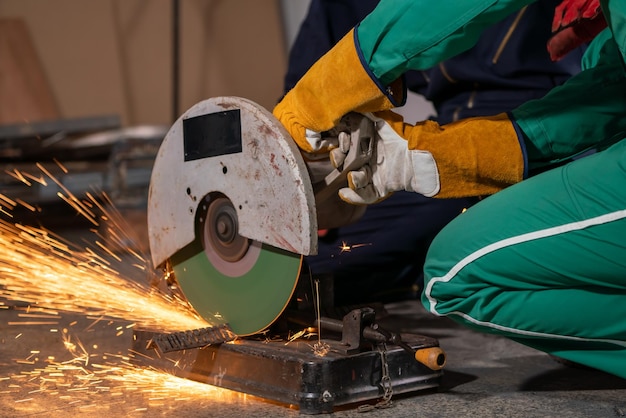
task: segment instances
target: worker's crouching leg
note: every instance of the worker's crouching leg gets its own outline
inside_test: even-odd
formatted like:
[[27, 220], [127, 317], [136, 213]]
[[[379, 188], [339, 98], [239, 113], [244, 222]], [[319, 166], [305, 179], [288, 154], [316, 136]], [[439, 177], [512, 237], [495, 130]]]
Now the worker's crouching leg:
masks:
[[[626, 142], [606, 151], [532, 178], [486, 199], [459, 216], [441, 231], [430, 246], [425, 266], [425, 288], [421, 301], [432, 314], [447, 316], [477, 330], [502, 335], [524, 344], [566, 359], [606, 371], [626, 378], [626, 281], [623, 274], [626, 269], [626, 198], [622, 188], [626, 181], [626, 169], [618, 162], [626, 156]], [[594, 179], [594, 188], [588, 187], [590, 177]]]

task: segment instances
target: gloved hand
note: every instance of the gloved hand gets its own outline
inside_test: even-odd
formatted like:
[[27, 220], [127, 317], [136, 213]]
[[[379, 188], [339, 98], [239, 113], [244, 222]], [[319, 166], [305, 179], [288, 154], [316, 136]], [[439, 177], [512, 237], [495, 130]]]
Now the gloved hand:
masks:
[[[518, 138], [512, 123], [504, 113], [491, 117], [472, 118], [442, 126], [430, 120], [413, 125], [405, 124], [401, 116], [387, 110], [371, 116], [376, 122], [377, 140], [372, 158], [359, 170], [348, 173], [349, 188], [340, 189], [339, 195], [342, 200], [354, 204], [373, 204], [385, 198], [395, 191], [404, 190], [416, 192], [430, 197], [446, 198], [489, 195], [523, 179], [524, 161]], [[342, 146], [331, 152], [331, 161], [341, 162]]]
[[353, 29], [312, 66], [291, 91], [287, 93], [273, 111], [274, 116], [283, 124], [301, 149], [308, 153], [327, 153], [335, 144], [322, 140], [320, 133], [333, 128], [339, 121], [341, 117], [352, 111], [364, 113], [387, 109], [404, 104], [405, 98], [404, 86], [401, 80], [395, 81], [393, 85], [382, 88], [363, 66], [358, 55], [355, 44], [355, 34]]
[[548, 41], [547, 48], [552, 60], [557, 61], [561, 59], [568, 53], [582, 44], [590, 41], [600, 32], [607, 27], [607, 24], [599, 4], [599, 0], [564, 0], [555, 10], [552, 26], [552, 32], [556, 34]]
[[[390, 124], [380, 117], [369, 114], [367, 116], [376, 123], [377, 137], [370, 162], [357, 171], [350, 171], [347, 176], [349, 188], [340, 189], [339, 195], [342, 200], [354, 204], [367, 204], [376, 203], [386, 198], [394, 191], [403, 190], [416, 192], [429, 197], [437, 193], [440, 188], [438, 172], [436, 163], [431, 153], [427, 151], [417, 150], [409, 150], [407, 140], [399, 135]], [[330, 151], [330, 160], [336, 168], [340, 168], [349, 149], [350, 144], [349, 137], [342, 141], [340, 136], [339, 147]]]

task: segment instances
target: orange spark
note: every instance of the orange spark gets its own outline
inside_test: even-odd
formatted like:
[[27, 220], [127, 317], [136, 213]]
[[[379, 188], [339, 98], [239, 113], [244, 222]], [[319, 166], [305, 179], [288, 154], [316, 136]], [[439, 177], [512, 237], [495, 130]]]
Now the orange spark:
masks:
[[[109, 228], [118, 230], [108, 242], [95, 231], [96, 238], [83, 247], [67, 241], [46, 229], [18, 224], [0, 218], [0, 298], [26, 302], [40, 308], [120, 319], [136, 323], [140, 328], [176, 331], [202, 328], [211, 325], [196, 315], [188, 305], [178, 299], [159, 291], [150, 285], [150, 274], [156, 275], [149, 266], [149, 262], [136, 252], [117, 253], [125, 250], [129, 235], [122, 226], [113, 222], [116, 217], [114, 213], [108, 213], [103, 205], [92, 195], [88, 195], [87, 201], [104, 213], [110, 224]], [[38, 168], [65, 192], [63, 199], [93, 224], [98, 216], [39, 164]], [[36, 178], [37, 175], [26, 175], [16, 171], [15, 176], [21, 178]], [[24, 325], [25, 321], [16, 324]]]
[[[0, 376], [0, 393], [16, 393], [13, 409], [24, 414], [46, 413], [50, 400], [38, 403], [39, 396], [54, 396], [59, 401], [86, 412], [115, 410], [124, 415], [147, 410], [151, 406], [163, 405], [165, 401], [203, 403], [245, 401], [249, 396], [177, 377], [159, 370], [136, 368], [129, 357], [117, 354], [91, 352], [76, 338], [71, 338], [67, 328], [60, 324], [60, 313], [76, 313], [94, 321], [83, 332], [92, 332], [94, 324], [106, 321], [113, 326], [115, 320], [124, 320], [128, 325], [115, 325], [114, 333], [118, 336], [135, 327], [166, 332], [203, 328], [210, 324], [196, 314], [189, 305], [176, 297], [158, 290], [152, 284], [157, 274], [142, 255], [127, 248], [129, 227], [121, 222], [121, 215], [105, 210], [113, 205], [107, 197], [88, 194], [86, 200], [79, 200], [45, 169], [37, 164], [43, 175], [27, 175], [16, 170], [9, 174], [29, 186], [33, 180], [40, 184], [56, 184], [62, 189], [61, 198], [98, 228], [92, 231], [96, 238], [80, 245], [66, 240], [46, 228], [23, 225], [0, 218], [0, 300], [22, 301], [31, 304], [17, 317], [23, 320], [8, 323], [13, 326], [54, 325], [50, 332], [60, 332], [63, 346], [73, 358], [65, 361], [37, 350], [30, 350], [25, 358], [14, 361], [29, 368], [11, 376]], [[16, 205], [16, 201], [0, 194], [1, 209], [7, 216]], [[139, 397], [140, 408], [128, 401]], [[100, 234], [105, 226], [108, 232], [106, 240]], [[128, 405], [123, 411], [119, 409], [124, 402]], [[19, 201], [20, 205], [28, 208], [28, 203]]]
[[115, 406], [117, 415], [125, 415], [124, 412], [148, 409], [174, 403], [189, 402], [196, 406], [200, 404], [213, 405], [217, 402], [227, 404], [247, 402], [252, 396], [178, 377], [160, 370], [134, 367], [130, 356], [103, 353], [89, 352], [79, 339], [65, 334], [63, 340], [64, 346], [73, 358], [63, 361], [51, 356], [45, 356], [39, 351], [33, 352], [25, 359], [16, 360], [16, 363], [34, 366], [31, 370], [0, 378], [0, 385], [6, 388], [2, 393], [22, 394], [15, 397], [13, 407], [18, 411], [43, 412], [38, 410], [45, 409], [53, 397], [71, 407], [82, 409], [88, 408], [97, 411], [106, 411]]
[[352, 250], [353, 249], [365, 246], [369, 246], [373, 244], [371, 243], [365, 243], [349, 245], [344, 241], [342, 241], [342, 243], [339, 247], [341, 253], [347, 252], [351, 252]]

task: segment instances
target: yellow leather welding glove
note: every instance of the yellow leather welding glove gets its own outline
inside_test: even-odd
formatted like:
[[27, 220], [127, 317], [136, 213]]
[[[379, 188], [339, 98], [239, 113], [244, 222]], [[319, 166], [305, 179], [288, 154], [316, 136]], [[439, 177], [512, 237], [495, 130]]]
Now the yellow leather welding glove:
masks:
[[[389, 110], [369, 116], [376, 122], [377, 139], [372, 157], [361, 169], [348, 173], [349, 188], [340, 189], [339, 195], [344, 201], [354, 204], [371, 204], [382, 200], [395, 191], [404, 190], [416, 192], [428, 197], [448, 198], [489, 195], [522, 180], [524, 173], [524, 157], [518, 136], [510, 119], [504, 113], [491, 117], [470, 118], [442, 126], [431, 120], [412, 125], [404, 123], [402, 117]], [[331, 156], [331, 161], [341, 161], [341, 156]], [[342, 148], [337, 148], [331, 153], [340, 153]]]
[[339, 121], [341, 117], [352, 111], [363, 113], [388, 109], [405, 104], [404, 82], [400, 78], [390, 86], [381, 87], [378, 80], [371, 76], [361, 62], [355, 43], [355, 34], [353, 29], [311, 67], [299, 81], [293, 89], [289, 91], [273, 111], [274, 116], [283, 124], [302, 150], [309, 153], [324, 153], [335, 146], [321, 139], [320, 133], [333, 128]]

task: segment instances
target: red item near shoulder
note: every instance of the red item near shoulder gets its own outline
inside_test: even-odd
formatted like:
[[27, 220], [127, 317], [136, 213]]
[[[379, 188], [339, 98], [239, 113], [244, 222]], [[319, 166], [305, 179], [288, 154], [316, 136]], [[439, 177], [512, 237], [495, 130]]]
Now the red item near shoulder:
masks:
[[547, 47], [550, 57], [553, 61], [557, 61], [564, 57], [569, 52], [583, 44], [589, 42], [600, 32], [604, 29], [607, 25], [598, 0], [565, 0], [555, 8], [555, 14], [553, 19], [552, 30], [555, 34], [548, 42]]
[[601, 10], [599, 0], [565, 0], [555, 8], [555, 13], [552, 26], [552, 32], [556, 32], [580, 21], [584, 19], [593, 19], [601, 14]]

